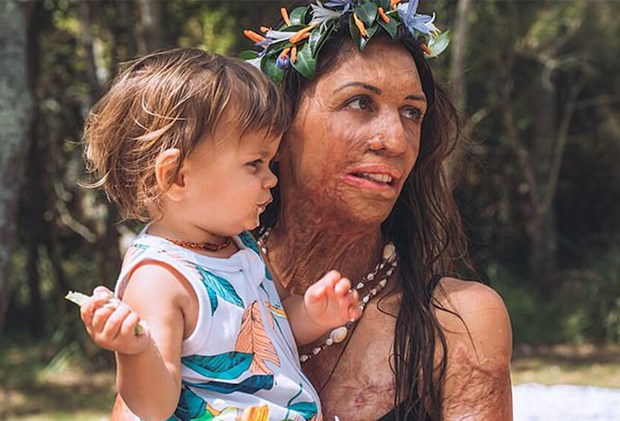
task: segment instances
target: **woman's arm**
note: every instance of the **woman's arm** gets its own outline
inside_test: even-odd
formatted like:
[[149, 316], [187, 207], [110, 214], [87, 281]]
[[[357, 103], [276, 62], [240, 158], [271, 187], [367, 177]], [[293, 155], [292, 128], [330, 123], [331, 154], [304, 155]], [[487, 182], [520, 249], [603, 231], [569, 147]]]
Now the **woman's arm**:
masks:
[[448, 346], [447, 365], [442, 407], [444, 421], [468, 420], [483, 421], [512, 421], [512, 404], [510, 370], [510, 363], [512, 352], [512, 335], [509, 317], [502, 298], [492, 289], [480, 283], [462, 281], [450, 278], [444, 278], [436, 292], [436, 298], [442, 306], [457, 313], [461, 318], [442, 310], [435, 311], [445, 334]]

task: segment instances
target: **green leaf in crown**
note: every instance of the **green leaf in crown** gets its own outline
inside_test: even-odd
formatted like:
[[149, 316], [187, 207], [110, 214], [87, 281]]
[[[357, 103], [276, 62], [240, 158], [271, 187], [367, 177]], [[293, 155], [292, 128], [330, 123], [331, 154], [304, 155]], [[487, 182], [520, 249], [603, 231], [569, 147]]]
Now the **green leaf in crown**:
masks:
[[308, 80], [316, 77], [317, 59], [320, 51], [336, 28], [336, 23], [344, 17], [349, 20], [350, 36], [360, 52], [377, 33], [385, 33], [395, 40], [399, 33], [399, 27], [404, 27], [408, 35], [420, 42], [419, 46], [427, 57], [435, 57], [447, 47], [449, 40], [447, 31], [444, 35], [434, 24], [435, 14], [431, 16], [417, 13], [419, 0], [332, 0], [324, 1], [317, 0], [308, 6], [295, 8], [289, 14], [286, 8], [280, 9], [284, 24], [277, 29], [261, 27], [260, 34], [251, 30], [245, 30], [244, 34], [254, 42], [259, 51], [242, 52], [241, 57], [267, 74], [278, 85], [284, 78], [285, 70], [292, 68]]

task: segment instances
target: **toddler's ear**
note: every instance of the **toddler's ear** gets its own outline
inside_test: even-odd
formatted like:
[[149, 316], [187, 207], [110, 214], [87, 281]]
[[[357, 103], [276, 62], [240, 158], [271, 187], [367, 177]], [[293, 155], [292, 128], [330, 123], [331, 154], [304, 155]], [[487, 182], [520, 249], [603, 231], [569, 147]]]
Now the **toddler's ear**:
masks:
[[169, 148], [160, 153], [156, 160], [155, 167], [155, 173], [157, 182], [159, 187], [164, 194], [174, 201], [177, 197], [178, 189], [184, 187], [184, 182], [183, 177], [180, 171], [175, 174], [180, 158], [180, 150], [175, 148]]

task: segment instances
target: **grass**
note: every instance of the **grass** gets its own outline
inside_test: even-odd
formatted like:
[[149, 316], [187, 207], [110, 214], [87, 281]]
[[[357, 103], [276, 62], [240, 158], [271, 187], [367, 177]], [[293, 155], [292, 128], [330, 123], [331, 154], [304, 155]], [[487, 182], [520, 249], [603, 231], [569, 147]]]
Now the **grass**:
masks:
[[[50, 349], [43, 344], [27, 344], [3, 343], [0, 351], [0, 421], [107, 421], [114, 398], [114, 376], [112, 368], [105, 370], [93, 370], [89, 361], [74, 347], [69, 347], [55, 355], [50, 355]], [[525, 383], [592, 385], [620, 389], [620, 346], [596, 347], [590, 345], [576, 346], [516, 346], [512, 367], [513, 385]]]
[[587, 385], [614, 388], [620, 388], [620, 346], [610, 346], [598, 347], [590, 345], [573, 346], [561, 345], [554, 346], [540, 346], [535, 348], [524, 346], [517, 347], [515, 351], [512, 366], [512, 372], [513, 384], [532, 383], [538, 383], [547, 385], [560, 384]]
[[76, 347], [69, 347], [52, 356], [46, 346], [40, 344], [30, 345], [2, 344], [0, 357], [0, 421], [103, 421], [108, 419], [115, 393], [114, 388], [114, 375], [113, 370], [96, 371], [89, 369], [83, 358], [76, 351]]

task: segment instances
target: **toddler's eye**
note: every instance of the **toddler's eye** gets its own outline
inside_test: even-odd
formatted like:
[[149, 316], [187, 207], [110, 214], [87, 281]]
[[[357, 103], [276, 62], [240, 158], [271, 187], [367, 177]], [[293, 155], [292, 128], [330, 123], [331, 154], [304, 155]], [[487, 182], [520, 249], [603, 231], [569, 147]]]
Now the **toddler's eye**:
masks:
[[262, 159], [256, 159], [258, 160], [254, 160], [247, 163], [247, 165], [252, 166], [250, 167], [255, 168], [259, 167], [262, 162], [263, 162]]

